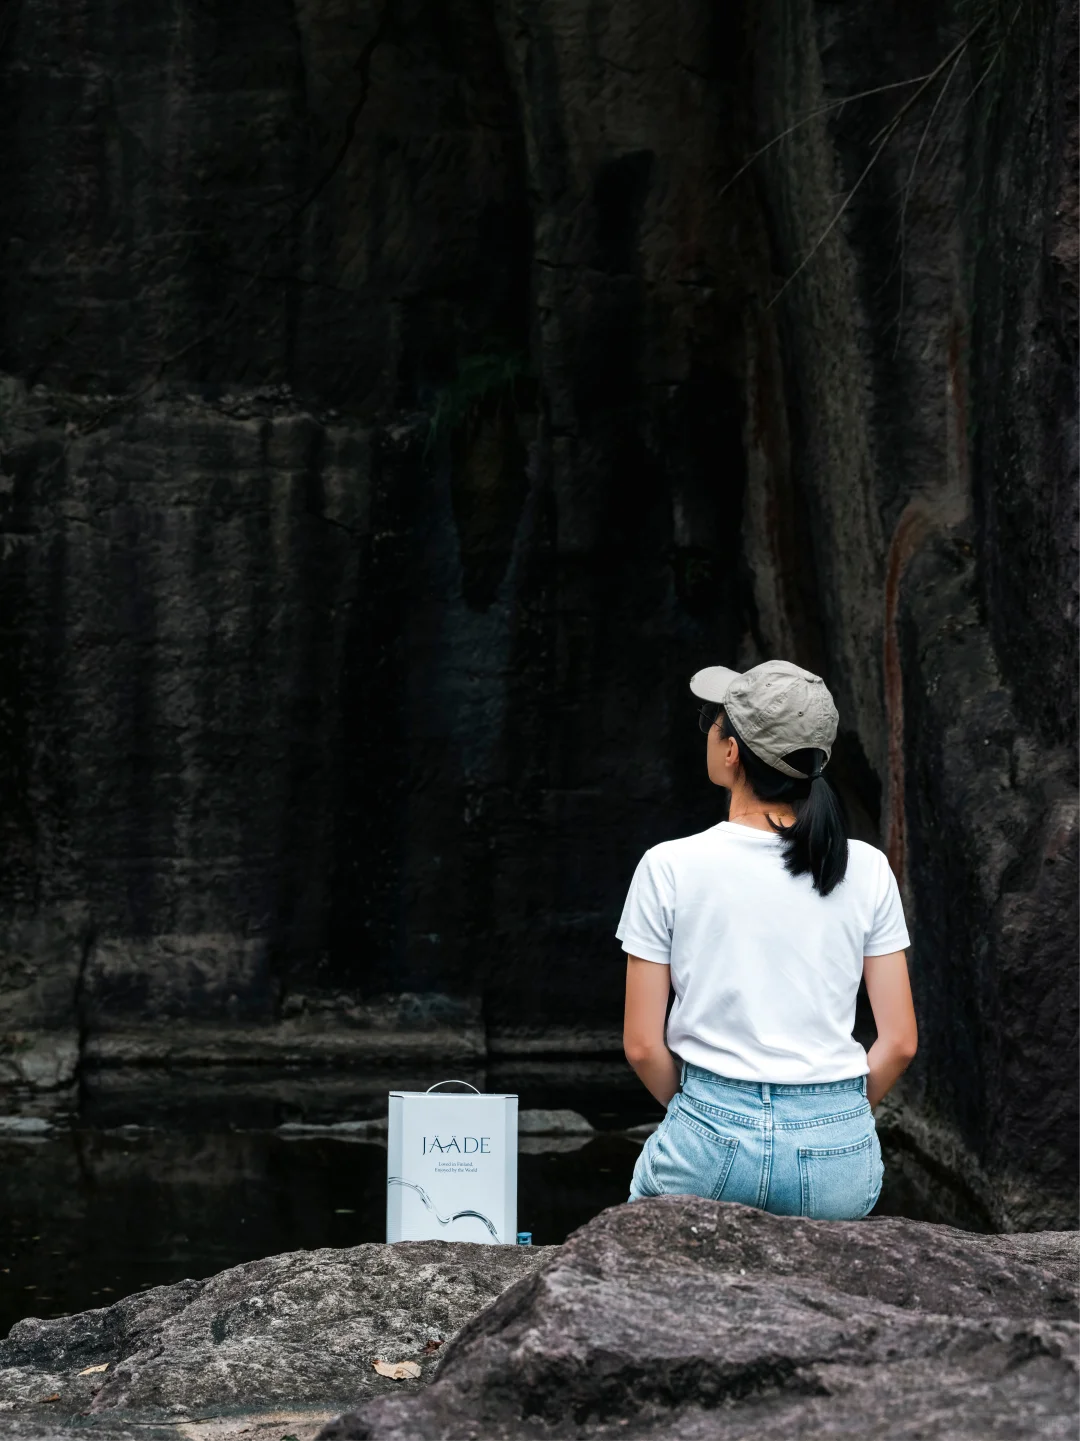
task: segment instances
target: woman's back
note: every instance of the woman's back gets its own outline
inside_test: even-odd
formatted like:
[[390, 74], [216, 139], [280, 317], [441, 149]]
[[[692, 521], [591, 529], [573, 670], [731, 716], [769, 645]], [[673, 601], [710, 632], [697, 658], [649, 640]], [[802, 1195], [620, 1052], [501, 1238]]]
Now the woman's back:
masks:
[[668, 1020], [667, 1045], [686, 1062], [735, 1079], [788, 1084], [824, 1083], [866, 1074], [866, 1052], [851, 1036], [864, 956], [899, 952], [909, 944], [896, 884], [883, 853], [859, 841], [850, 841], [846, 877], [827, 897], [818, 893], [809, 874], [794, 876], [785, 868], [783, 839], [770, 831], [726, 821], [702, 833], [658, 845], [645, 854], [636, 871], [617, 934], [629, 955], [670, 966], [675, 999]]
[[[914, 1056], [917, 1037], [905, 956], [908, 940], [897, 884], [881, 851], [847, 838], [840, 803], [823, 774], [836, 738], [839, 714], [823, 679], [788, 662], [769, 660], [741, 674], [716, 665], [693, 676], [690, 691], [702, 701], [698, 724], [707, 737], [706, 766], [710, 781], [729, 792], [729, 822], [649, 850], [637, 868], [617, 933], [628, 956], [623, 1041], [628, 1061], [668, 1114], [637, 1158], [630, 1199], [682, 1191], [754, 1205], [775, 1212], [844, 1220], [865, 1215], [877, 1201], [883, 1170], [872, 1110]], [[868, 1055], [851, 1036], [860, 977], [864, 978], [879, 1034]]]

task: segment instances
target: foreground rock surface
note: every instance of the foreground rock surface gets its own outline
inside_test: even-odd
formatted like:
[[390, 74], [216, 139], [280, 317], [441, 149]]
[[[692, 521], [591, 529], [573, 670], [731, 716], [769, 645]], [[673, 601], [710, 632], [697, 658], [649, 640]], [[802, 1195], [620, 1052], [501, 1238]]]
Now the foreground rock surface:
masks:
[[607, 1436], [704, 1438], [940, 1438], [954, 1441], [1072, 1436], [1076, 1425], [1077, 1237], [1074, 1233], [985, 1236], [907, 1220], [829, 1223], [774, 1217], [750, 1209], [686, 1197], [668, 1197], [606, 1211], [550, 1255], [542, 1266], [465, 1326], [441, 1361], [436, 1382], [418, 1396], [379, 1398], [327, 1426], [320, 1441], [509, 1441], [513, 1438]]
[[[127, 1297], [112, 1306], [57, 1320], [28, 1319], [17, 1324], [0, 1347], [0, 1428], [11, 1435], [62, 1436], [73, 1426], [99, 1434], [152, 1436], [159, 1424], [163, 1435], [221, 1435], [241, 1430], [248, 1436], [311, 1433], [346, 1406], [387, 1389], [416, 1388], [431, 1374], [441, 1344], [511, 1283], [527, 1275], [544, 1256], [544, 1249], [425, 1242], [297, 1252], [243, 1264], [204, 1281], [187, 1281]], [[371, 1369], [374, 1358], [418, 1361], [421, 1380], [401, 1382], [381, 1378]], [[107, 1370], [80, 1376], [86, 1368], [107, 1365]]]

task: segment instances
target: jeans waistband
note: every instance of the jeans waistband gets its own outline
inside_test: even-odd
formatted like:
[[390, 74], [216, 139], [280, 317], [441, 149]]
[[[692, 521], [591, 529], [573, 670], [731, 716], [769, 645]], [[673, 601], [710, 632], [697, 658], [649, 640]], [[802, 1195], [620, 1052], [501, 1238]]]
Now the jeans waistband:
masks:
[[684, 1062], [682, 1066], [682, 1083], [692, 1080], [739, 1090], [759, 1096], [780, 1095], [804, 1095], [842, 1091], [854, 1091], [866, 1095], [866, 1075], [831, 1082], [798, 1084], [776, 1083], [763, 1083], [726, 1077], [697, 1066]]

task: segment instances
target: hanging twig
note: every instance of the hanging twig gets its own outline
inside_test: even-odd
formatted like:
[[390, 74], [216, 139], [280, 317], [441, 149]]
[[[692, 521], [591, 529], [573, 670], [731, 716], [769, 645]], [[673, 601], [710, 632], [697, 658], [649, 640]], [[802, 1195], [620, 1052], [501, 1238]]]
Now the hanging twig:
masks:
[[834, 100], [816, 108], [775, 136], [751, 155], [719, 191], [717, 198], [721, 198], [746, 172], [756, 161], [781, 142], [810, 122], [822, 115], [843, 107], [852, 102], [918, 83], [930, 77], [918, 76], [902, 81], [892, 82]]
[[883, 137], [872, 155], [870, 160], [824, 230], [813, 244], [810, 250], [794, 271], [783, 283], [766, 308], [771, 309], [812, 260], [845, 213], [864, 181], [901, 121], [897, 117], [885, 131]]
[[[974, 99], [998, 62], [1014, 25], [1022, 12], [1024, 0], [1021, 0], [1012, 15], [979, 78], [963, 101], [957, 112], [957, 118]], [[932, 168], [948, 135], [948, 127], [929, 158], [928, 168]]]
[[[943, 125], [941, 134], [925, 166], [926, 170], [932, 172], [943, 147], [948, 140], [956, 125], [993, 70], [999, 59], [1013, 27], [1023, 8], [1023, 0], [1021, 0], [1001, 34], [1001, 38], [994, 49], [989, 60], [973, 86]], [[901, 223], [894, 252], [899, 252], [899, 263], [892, 265], [876, 293], [882, 292], [899, 267], [901, 278], [901, 298], [896, 321], [898, 349], [901, 337], [906, 283], [906, 228], [904, 220], [909, 192], [914, 178], [914, 165], [907, 181], [895, 193], [902, 198]], [[934, 106], [936, 113], [956, 66], [950, 72]], [[925, 143], [930, 127], [929, 121], [920, 143], [920, 151]]]
[[901, 339], [905, 298], [906, 224], [907, 209], [920, 157], [931, 128], [948, 88], [965, 52], [960, 50], [956, 56], [944, 79], [921, 134], [902, 194], [899, 223], [899, 302], [897, 318], [897, 332], [893, 358], [898, 354]]
[[876, 134], [869, 142], [874, 148], [870, 159], [840, 206], [807, 254], [769, 302], [769, 309], [776, 303], [812, 260], [847, 210], [887, 144], [903, 120], [937, 78], [957, 61], [986, 22], [984, 15], [922, 81], [914, 95], [904, 102], [889, 121]]
[[935, 79], [947, 69], [959, 55], [963, 53], [974, 38], [987, 22], [988, 17], [983, 15], [924, 79], [918, 91], [903, 104], [890, 122], [868, 142], [873, 146], [885, 129], [892, 130], [894, 122], [901, 120], [918, 101]]

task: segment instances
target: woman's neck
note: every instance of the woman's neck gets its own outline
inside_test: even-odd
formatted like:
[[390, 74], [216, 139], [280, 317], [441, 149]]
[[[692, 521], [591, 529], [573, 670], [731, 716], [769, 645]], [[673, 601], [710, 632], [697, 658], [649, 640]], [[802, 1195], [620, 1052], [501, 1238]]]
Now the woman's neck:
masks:
[[764, 831], [773, 831], [770, 821], [777, 824], [790, 825], [797, 819], [790, 807], [780, 803], [765, 802], [756, 797], [747, 785], [745, 783], [731, 787], [728, 821]]

